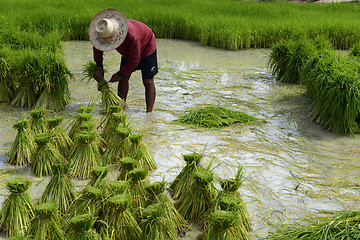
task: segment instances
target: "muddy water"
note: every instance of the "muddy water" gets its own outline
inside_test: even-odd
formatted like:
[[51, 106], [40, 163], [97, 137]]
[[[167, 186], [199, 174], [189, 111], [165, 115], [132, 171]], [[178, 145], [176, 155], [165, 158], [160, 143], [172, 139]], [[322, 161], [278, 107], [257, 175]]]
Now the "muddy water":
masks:
[[[233, 177], [239, 164], [244, 167], [245, 180], [241, 191], [247, 204], [254, 228], [252, 235], [256, 238], [265, 237], [270, 228], [268, 222], [276, 223], [285, 222], [315, 214], [319, 210], [336, 210], [354, 208], [359, 200], [358, 196], [360, 165], [357, 160], [360, 156], [359, 136], [352, 137], [330, 133], [310, 121], [307, 114], [309, 105], [301, 87], [296, 85], [282, 84], [275, 81], [266, 67], [269, 51], [265, 49], [231, 52], [200, 46], [196, 43], [182, 41], [158, 39], [159, 73], [156, 77], [157, 96], [153, 114], [145, 114], [144, 90], [139, 72], [135, 72], [130, 81], [130, 87], [126, 111], [133, 130], [143, 131], [148, 146], [158, 165], [158, 169], [150, 175], [151, 180], [162, 180], [171, 181], [183, 167], [182, 155], [195, 151], [205, 153], [204, 165], [212, 162], [217, 179]], [[70, 88], [72, 100], [69, 105], [60, 115], [69, 120], [79, 106], [93, 102], [97, 105], [95, 117], [99, 122], [102, 116], [98, 114], [100, 96], [94, 82], [82, 81], [82, 65], [92, 58], [91, 46], [89, 42], [65, 42], [64, 51], [67, 63], [74, 75]], [[172, 122], [187, 110], [210, 104], [242, 111], [262, 119], [261, 124], [254, 126], [235, 126], [222, 129], [202, 129], [176, 124]], [[28, 110], [15, 108], [2, 104], [0, 108], [0, 165], [2, 182], [12, 175], [33, 176], [29, 168], [15, 168], [6, 164], [6, 153], [14, 140], [15, 132], [10, 126], [24, 115], [28, 114]], [[120, 57], [116, 52], [107, 52], [105, 56], [105, 66], [108, 70], [105, 77], [109, 79], [118, 68]], [[38, 197], [49, 179], [35, 179], [30, 191], [33, 197]], [[194, 239], [197, 234], [195, 229], [185, 239]], [[2, 194], [8, 194], [2, 183], [0, 188]], [[84, 182], [77, 182], [79, 188]], [[3, 195], [0, 200], [5, 200]]]

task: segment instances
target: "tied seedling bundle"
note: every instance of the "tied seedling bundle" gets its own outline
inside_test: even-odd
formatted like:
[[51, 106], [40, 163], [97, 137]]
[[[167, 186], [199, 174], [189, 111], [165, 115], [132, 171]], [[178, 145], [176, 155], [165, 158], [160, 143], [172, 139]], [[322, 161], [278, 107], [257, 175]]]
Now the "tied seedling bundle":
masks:
[[81, 131], [80, 128], [81, 124], [84, 122], [93, 122], [92, 114], [87, 112], [79, 112], [81, 113], [77, 113], [72, 122], [70, 123], [69, 128], [69, 136], [72, 141], [75, 141], [77, 134]]
[[49, 131], [52, 135], [51, 142], [60, 152], [63, 156], [67, 156], [68, 155], [73, 144], [73, 142], [68, 135], [65, 130], [60, 124], [65, 120], [61, 117], [53, 117], [55, 118], [46, 119]]
[[206, 214], [210, 208], [217, 195], [217, 191], [213, 183], [213, 173], [209, 170], [204, 168], [200, 168], [195, 171], [193, 176], [194, 180], [187, 190], [181, 193], [175, 203], [175, 207], [177, 208], [179, 212], [186, 220], [195, 221], [202, 223], [204, 222]]
[[19, 121], [13, 125], [13, 128], [17, 130], [15, 140], [9, 151], [9, 155], [8, 162], [12, 164], [18, 165], [22, 165], [29, 164], [31, 161], [31, 155], [36, 146], [34, 140], [34, 135], [32, 131], [30, 129], [29, 121], [26, 119], [24, 119]]
[[114, 136], [110, 142], [108, 142], [108, 149], [112, 151], [113, 151], [112, 157], [110, 161], [113, 163], [118, 163], [121, 158], [128, 156], [129, 149], [130, 145], [130, 141], [128, 137], [131, 133], [131, 132], [130, 128], [121, 126], [119, 126], [114, 130], [115, 135]]
[[148, 184], [145, 188], [147, 193], [147, 206], [154, 204], [160, 204], [162, 207], [164, 211], [164, 217], [168, 223], [169, 222], [172, 221], [176, 227], [177, 231], [177, 232], [180, 236], [184, 236], [186, 231], [189, 229], [189, 225], [185, 219], [183, 217], [177, 210], [174, 205], [174, 202], [170, 199], [168, 195], [164, 193], [165, 189], [166, 182], [164, 181], [160, 181]]
[[130, 180], [129, 178], [130, 189], [130, 195], [132, 199], [133, 206], [135, 216], [137, 220], [141, 219], [142, 215], [142, 210], [145, 208], [146, 204], [146, 193], [145, 186], [149, 183], [149, 179], [147, 177], [148, 171], [149, 170], [137, 168], [129, 172], [129, 174]]
[[44, 116], [46, 112], [47, 111], [43, 108], [40, 108], [36, 109], [30, 110], [31, 120], [30, 122], [32, 131], [36, 134], [39, 133], [43, 133], [48, 131], [47, 123], [45, 118]]
[[156, 170], [157, 166], [146, 145], [142, 142], [143, 136], [143, 134], [139, 133], [134, 133], [129, 136], [130, 144], [131, 142], [130, 147], [129, 154], [138, 161], [138, 166], [139, 168], [143, 168], [148, 170], [151, 171]]
[[28, 230], [27, 235], [33, 239], [42, 239], [61, 240], [65, 239], [65, 235], [59, 223], [57, 208], [55, 203], [51, 202], [40, 204], [35, 206], [35, 218], [32, 219]]
[[75, 199], [74, 186], [72, 179], [69, 176], [69, 169], [68, 165], [60, 164], [56, 164], [51, 166], [52, 171], [52, 175], [50, 180], [45, 189], [40, 199], [40, 203], [52, 202], [56, 203], [57, 206], [60, 212], [65, 213], [69, 207], [72, 201]]
[[79, 133], [70, 154], [70, 171], [71, 175], [77, 178], [82, 179], [86, 179], [90, 177], [92, 170], [94, 166], [100, 166], [102, 161], [102, 157], [99, 151], [98, 144], [94, 143], [95, 137], [95, 133], [89, 132], [84, 131]]
[[126, 114], [124, 113], [112, 113], [108, 118], [106, 122], [103, 130], [101, 134], [102, 137], [104, 138], [105, 142], [109, 143], [114, 137], [115, 135], [116, 128], [120, 126], [124, 127], [128, 127], [128, 125], [126, 122]]
[[199, 168], [203, 168], [199, 165], [202, 158], [203, 158], [203, 154], [199, 154], [199, 153], [194, 152], [190, 154], [183, 155], [183, 158], [186, 164], [185, 166], [172, 182], [169, 188], [175, 200], [178, 199], [179, 195], [188, 190], [194, 180], [193, 177], [193, 173]]
[[94, 166], [92, 172], [92, 176], [89, 182], [89, 185], [93, 187], [101, 189], [104, 191], [104, 195], [108, 195], [110, 193], [111, 189], [110, 185], [107, 179], [106, 178], [110, 169], [106, 166]]
[[[109, 198], [107, 201], [105, 208], [104, 220], [107, 224], [109, 228], [108, 231], [111, 238], [112, 239], [130, 240], [135, 239], [140, 239], [141, 234], [142, 232], [130, 208], [131, 203], [131, 199], [130, 195], [126, 194], [120, 194]], [[106, 228], [103, 226], [102, 230]]]
[[123, 194], [130, 194], [130, 185], [128, 181], [112, 181], [109, 183], [111, 188], [114, 195]]
[[128, 173], [136, 168], [138, 164], [138, 161], [135, 159], [131, 157], [124, 157], [120, 159], [120, 172], [118, 177], [117, 180], [125, 181], [129, 180], [129, 175]]
[[209, 224], [201, 235], [196, 240], [246, 240], [249, 238], [244, 237], [239, 230], [236, 224], [237, 224], [236, 216], [234, 213], [229, 211], [218, 210], [210, 214], [209, 219]]
[[91, 121], [85, 121], [80, 124], [79, 128], [79, 132], [81, 132], [86, 131], [84, 132], [89, 132], [95, 135], [94, 143], [98, 146], [100, 153], [103, 154], [103, 149], [105, 149], [106, 145], [105, 141], [100, 135], [95, 128], [94, 123], [94, 122], [90, 120]]
[[66, 160], [56, 147], [50, 142], [50, 138], [52, 137], [50, 133], [40, 133], [35, 136], [35, 142], [37, 143], [37, 147], [31, 158], [31, 163], [32, 169], [34, 174], [38, 177], [48, 176], [51, 172], [51, 166], [55, 164], [65, 164]]
[[252, 124], [257, 122], [257, 118], [239, 111], [231, 110], [222, 107], [216, 106], [207, 106], [196, 109], [192, 109], [175, 121], [186, 124], [194, 125], [198, 127], [204, 127], [208, 128], [219, 127], [223, 127], [238, 123], [245, 124]]
[[102, 237], [92, 228], [95, 222], [93, 215], [89, 214], [84, 214], [76, 216], [75, 216], [70, 219], [69, 224], [68, 239], [77, 240], [102, 240]]
[[[115, 93], [113, 91], [110, 87], [107, 81], [104, 78], [98, 81], [98, 89], [101, 93], [102, 94], [101, 99], [101, 110], [102, 112], [106, 112], [111, 106], [123, 106], [123, 100]], [[86, 63], [83, 69], [83, 73], [85, 74], [85, 79], [91, 80], [97, 69], [96, 63], [92, 62], [87, 62], [89, 63]]]
[[5, 232], [7, 236], [11, 236], [17, 234], [25, 234], [27, 230], [31, 220], [34, 216], [34, 209], [33, 202], [30, 196], [27, 191], [31, 184], [30, 180], [23, 178], [15, 177], [6, 182], [6, 188], [10, 191], [10, 195], [6, 198], [2, 205], [0, 213], [0, 225], [1, 231]]
[[140, 223], [140, 226], [142, 230], [142, 235], [141, 239], [156, 240], [165, 239], [170, 240], [174, 240], [178, 239], [177, 236], [177, 232], [176, 227], [173, 221], [168, 221], [164, 214], [164, 210], [163, 205], [159, 204], [153, 204], [146, 207], [143, 211], [143, 218]]

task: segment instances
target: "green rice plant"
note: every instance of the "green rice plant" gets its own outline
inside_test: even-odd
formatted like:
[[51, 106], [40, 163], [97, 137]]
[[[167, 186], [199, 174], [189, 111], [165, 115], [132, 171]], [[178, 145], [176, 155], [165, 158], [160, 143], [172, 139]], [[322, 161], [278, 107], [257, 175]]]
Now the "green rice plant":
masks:
[[113, 163], [119, 163], [120, 159], [124, 157], [128, 156], [129, 149], [130, 143], [129, 136], [131, 135], [131, 131], [129, 127], [117, 126], [119, 127], [116, 127], [114, 132], [115, 134], [111, 141], [107, 143], [109, 144], [108, 145], [107, 149], [113, 151], [112, 157], [110, 161]]
[[143, 217], [140, 223], [140, 226], [142, 230], [142, 234], [140, 239], [157, 240], [165, 239], [174, 240], [178, 239], [177, 234], [176, 227], [173, 221], [169, 221], [165, 216], [164, 206], [160, 204], [153, 204], [146, 207], [143, 211]]
[[14, 142], [10, 149], [8, 154], [9, 156], [7, 161], [12, 164], [19, 165], [21, 165], [30, 164], [31, 160], [31, 154], [35, 148], [36, 146], [34, 141], [34, 137], [33, 133], [30, 129], [29, 121], [27, 119], [23, 119], [13, 124], [13, 128], [17, 130], [17, 131]]
[[132, 199], [132, 208], [135, 216], [138, 221], [142, 218], [142, 212], [146, 205], [146, 193], [145, 186], [149, 183], [149, 179], [147, 177], [148, 171], [149, 170], [137, 168], [129, 172], [130, 195]]
[[128, 173], [136, 168], [138, 164], [138, 160], [135, 159], [131, 157], [124, 157], [119, 160], [120, 164], [119, 170], [120, 172], [118, 176], [117, 180], [124, 181], [126, 181], [130, 179], [129, 175]]
[[91, 186], [102, 189], [104, 191], [104, 195], [109, 195], [111, 190], [111, 187], [107, 179], [107, 176], [110, 169], [108, 166], [94, 166], [92, 170], [92, 176], [88, 184]]
[[140, 239], [141, 234], [142, 232], [133, 214], [130, 209], [132, 199], [131, 199], [130, 195], [126, 194], [121, 194], [108, 198], [105, 208], [104, 220], [107, 224], [109, 228], [107, 232], [111, 233], [110, 237], [115, 240], [116, 239], [130, 240], [135, 239]]
[[32, 182], [29, 179], [17, 177], [14, 177], [6, 182], [6, 188], [10, 191], [10, 195], [4, 200], [0, 213], [0, 227], [1, 231], [5, 232], [7, 236], [12, 236], [16, 234], [25, 234], [29, 226], [31, 220], [34, 216], [34, 209], [33, 202], [30, 196], [27, 192]]
[[81, 131], [80, 128], [81, 124], [84, 122], [93, 122], [93, 118], [91, 113], [87, 112], [81, 112], [86, 110], [81, 109], [77, 109], [81, 111], [75, 115], [68, 127], [69, 131], [69, 136], [72, 141], [75, 141], [76, 137], [77, 134]]
[[359, 57], [360, 57], [360, 41], [359, 43], [352, 45], [354, 46], [350, 49], [349, 54], [350, 56]]
[[33, 239], [44, 239], [61, 240], [65, 239], [65, 235], [59, 223], [59, 217], [57, 211], [56, 204], [52, 202], [49, 202], [41, 204], [35, 206], [35, 218], [32, 219], [28, 229], [27, 235]]
[[95, 135], [94, 143], [98, 146], [100, 153], [103, 154], [106, 147], [106, 143], [105, 141], [98, 132], [94, 125], [94, 122], [90, 120], [88, 121], [84, 121], [80, 124], [79, 128], [79, 132], [84, 132], [82, 131], [89, 132], [90, 132]]
[[73, 217], [70, 219], [69, 224], [68, 239], [77, 240], [102, 240], [102, 237], [94, 230], [92, 228], [94, 224], [95, 220], [92, 214], [82, 214]]
[[66, 131], [61, 125], [62, 121], [63, 122], [64, 118], [60, 117], [52, 117], [54, 118], [47, 119], [47, 124], [49, 131], [52, 135], [51, 142], [60, 152], [63, 156], [68, 156], [71, 148], [73, 144], [73, 142], [70, 138]]
[[108, 143], [113, 139], [115, 135], [115, 131], [118, 126], [128, 127], [128, 125], [126, 122], [126, 115], [125, 113], [115, 112], [110, 114], [109, 115], [106, 120], [105, 125], [101, 134], [101, 135], [107, 144], [107, 145], [111, 145]]
[[127, 181], [120, 181], [114, 180], [109, 183], [110, 186], [114, 195], [123, 194], [130, 194], [130, 183]]
[[301, 239], [304, 240], [319, 240], [356, 239], [360, 239], [360, 230], [359, 225], [360, 221], [360, 213], [357, 211], [341, 211], [337, 212], [328, 212], [323, 215], [312, 218], [306, 219], [305, 221], [292, 223], [293, 224], [287, 224], [276, 226], [276, 230], [269, 233], [266, 239], [273, 240]]
[[181, 215], [187, 220], [193, 221], [197, 221], [201, 224], [205, 222], [206, 215], [217, 195], [217, 190], [214, 185], [213, 180], [213, 174], [211, 170], [203, 168], [198, 168], [193, 174], [194, 180], [188, 189], [184, 190], [184, 192], [180, 193], [176, 202], [175, 201], [175, 206]]
[[315, 56], [307, 62], [303, 69], [303, 73], [302, 82], [306, 89], [306, 93], [312, 102], [311, 107], [310, 115], [313, 121], [321, 125], [330, 131], [337, 133], [347, 133], [354, 134], [359, 132], [359, 127], [358, 118], [360, 111], [360, 105], [358, 100], [360, 96], [359, 85], [359, 75], [360, 63], [356, 58], [343, 56], [334, 52], [330, 52]]
[[93, 113], [94, 109], [94, 107], [93, 103], [90, 102], [89, 105], [85, 106], [83, 105], [78, 107], [77, 112], [80, 113]]
[[92, 132], [88, 132], [84, 131], [79, 133], [72, 149], [69, 156], [69, 161], [70, 171], [71, 175], [77, 178], [82, 179], [86, 179], [90, 177], [92, 169], [96, 166], [100, 166], [102, 161], [102, 157], [99, 151], [99, 146], [94, 142], [96, 135]]
[[69, 169], [68, 165], [60, 164], [56, 164], [51, 166], [52, 172], [51, 178], [40, 198], [39, 202], [42, 203], [50, 202], [54, 202], [61, 213], [65, 213], [69, 207], [72, 201], [75, 199], [74, 184], [73, 180], [69, 176]]
[[207, 106], [196, 109], [193, 109], [188, 111], [182, 116], [175, 120], [177, 122], [194, 125], [198, 127], [204, 127], [208, 128], [215, 127], [223, 127], [238, 123], [245, 124], [252, 124], [257, 122], [257, 118], [239, 111], [231, 110], [222, 107], [216, 106]]
[[155, 170], [157, 167], [156, 163], [150, 153], [146, 144], [142, 141], [143, 137], [143, 133], [134, 133], [129, 136], [130, 144], [131, 142], [129, 149], [129, 155], [131, 156], [138, 161], [138, 167], [147, 169], [151, 171]]
[[249, 239], [248, 237], [243, 235], [239, 229], [237, 225], [236, 215], [233, 212], [221, 210], [218, 210], [210, 214], [209, 219], [210, 224], [207, 227], [202, 234], [197, 237], [197, 240], [234, 240], [245, 240]]
[[200, 166], [200, 162], [203, 157], [203, 154], [202, 154], [194, 152], [189, 154], [183, 155], [183, 158], [186, 164], [184, 167], [172, 182], [169, 188], [169, 190], [172, 194], [173, 198], [176, 200], [178, 199], [179, 195], [186, 191], [192, 185], [194, 180], [193, 177], [193, 173], [199, 168], [203, 168]]
[[[102, 93], [101, 100], [101, 111], [102, 113], [106, 113], [108, 109], [112, 106], [123, 106], [124, 102], [110, 87], [107, 81], [104, 78], [97, 82], [98, 86], [98, 90]], [[96, 63], [94, 62], [88, 62], [84, 65], [83, 72], [85, 75], [85, 79], [91, 80], [97, 69]]]
[[30, 111], [31, 118], [30, 125], [32, 130], [35, 134], [48, 132], [47, 122], [46, 121], [45, 117], [46, 111], [45, 109], [41, 107], [41, 108], [34, 109]]
[[16, 234], [18, 235], [14, 235], [6, 239], [11, 240], [22, 240], [31, 239], [29, 238], [23, 237], [25, 236], [21, 234]]
[[38, 177], [48, 176], [51, 172], [51, 166], [55, 164], [66, 164], [66, 160], [56, 147], [50, 142], [50, 138], [52, 137], [50, 133], [40, 133], [35, 136], [35, 142], [37, 143], [37, 147], [31, 157], [31, 164], [33, 173]]
[[15, 81], [14, 80], [11, 73], [12, 71], [12, 66], [10, 58], [12, 52], [6, 49], [0, 49], [0, 102], [11, 102], [11, 101], [14, 97], [16, 89]]

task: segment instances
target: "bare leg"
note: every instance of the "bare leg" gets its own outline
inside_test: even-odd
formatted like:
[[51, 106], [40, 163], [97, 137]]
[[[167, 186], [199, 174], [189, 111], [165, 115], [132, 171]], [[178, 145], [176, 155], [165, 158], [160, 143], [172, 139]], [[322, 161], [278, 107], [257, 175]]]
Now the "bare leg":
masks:
[[130, 75], [129, 77], [125, 77], [121, 79], [118, 83], [118, 96], [126, 102], [127, 97], [129, 89], [129, 83]]
[[145, 92], [146, 106], [147, 112], [152, 112], [155, 101], [156, 95], [156, 91], [154, 82], [154, 78], [148, 79], [144, 79], [143, 77], [143, 83], [145, 88]]

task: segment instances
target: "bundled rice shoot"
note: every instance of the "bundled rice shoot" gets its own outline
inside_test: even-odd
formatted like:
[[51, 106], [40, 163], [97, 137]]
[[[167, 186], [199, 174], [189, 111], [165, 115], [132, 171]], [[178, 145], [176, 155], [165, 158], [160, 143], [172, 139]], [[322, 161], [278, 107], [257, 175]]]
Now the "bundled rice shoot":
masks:
[[147, 146], [142, 142], [143, 137], [143, 133], [134, 133], [129, 136], [129, 139], [131, 143], [129, 153], [130, 157], [131, 156], [138, 161], [138, 167], [141, 168], [148, 169], [146, 170], [152, 171], [156, 169], [157, 167], [156, 163], [150, 153]]
[[[130, 209], [131, 199], [130, 195], [126, 194], [120, 194], [112, 197], [108, 199], [106, 204], [104, 217], [104, 221], [108, 224], [109, 228], [107, 232], [112, 233], [108, 235], [110, 235], [111, 239], [120, 239], [125, 240], [140, 239], [141, 234], [141, 230], [134, 216]], [[102, 230], [106, 228], [103, 226]]]
[[218, 210], [210, 214], [209, 219], [209, 224], [202, 234], [196, 240], [245, 240], [250, 238], [243, 236], [241, 232], [237, 226], [237, 221], [236, 216], [233, 212], [227, 211], [222, 211]]
[[187, 220], [194, 221], [199, 221], [200, 223], [204, 223], [205, 215], [208, 211], [213, 203], [217, 194], [217, 191], [213, 184], [213, 173], [209, 170], [204, 168], [200, 168], [195, 171], [193, 176], [194, 180], [188, 189], [181, 193], [178, 197], [177, 201], [175, 202], [175, 206], [178, 210], [181, 215]]
[[102, 240], [102, 238], [95, 230], [91, 229], [95, 222], [93, 215], [89, 214], [84, 214], [76, 216], [70, 219], [69, 224], [68, 238], [74, 240]]
[[79, 132], [83, 132], [83, 131], [91, 133], [95, 135], [94, 143], [98, 146], [100, 153], [103, 154], [103, 152], [106, 146], [106, 142], [105, 141], [100, 135], [95, 128], [94, 123], [92, 120], [88, 120], [90, 121], [85, 121], [80, 124], [79, 128]]
[[95, 138], [95, 134], [90, 132], [85, 132], [85, 131], [78, 134], [76, 139], [75, 144], [70, 154], [70, 171], [71, 175], [77, 178], [82, 179], [86, 179], [90, 177], [93, 167], [101, 165], [102, 159], [101, 155], [99, 151], [98, 145], [94, 143]]
[[87, 112], [79, 112], [74, 118], [72, 122], [69, 126], [69, 136], [72, 141], [75, 141], [77, 134], [81, 131], [80, 128], [81, 124], [84, 122], [93, 122], [92, 114]]
[[108, 117], [101, 135], [105, 141], [105, 142], [109, 143], [114, 137], [116, 133], [116, 128], [120, 126], [121, 127], [128, 127], [128, 125], [126, 122], [126, 114], [124, 113], [113, 113]]
[[35, 142], [37, 143], [37, 147], [31, 158], [31, 163], [32, 169], [34, 174], [38, 177], [48, 176], [51, 172], [51, 166], [57, 164], [66, 164], [66, 160], [56, 147], [50, 142], [50, 138], [52, 137], [50, 133], [40, 133], [35, 136]]
[[130, 185], [128, 181], [111, 181], [109, 184], [111, 188], [114, 195], [123, 194], [129, 194], [130, 192]]
[[4, 49], [0, 49], [0, 102], [10, 102], [14, 97], [14, 96], [16, 89], [15, 82], [12, 78], [12, 71], [10, 62], [10, 51], [8, 51]]
[[114, 132], [115, 134], [111, 141], [108, 144], [108, 149], [112, 151], [113, 151], [112, 157], [110, 161], [113, 163], [117, 163], [119, 162], [121, 158], [128, 156], [129, 151], [130, 141], [128, 137], [131, 133], [131, 130], [127, 127], [118, 126], [115, 130]]
[[[98, 90], [102, 93], [101, 102], [101, 110], [102, 112], [106, 112], [111, 106], [122, 106], [123, 104], [123, 100], [115, 93], [113, 91], [110, 87], [107, 81], [104, 78], [99, 81], [98, 82]], [[83, 73], [85, 74], [85, 78], [89, 80], [93, 78], [93, 76], [97, 69], [96, 63], [94, 62], [89, 62], [84, 66]]]
[[106, 165], [105, 167], [101, 166], [94, 166], [92, 172], [92, 176], [89, 182], [89, 185], [103, 190], [104, 191], [104, 195], [108, 195], [110, 192], [111, 188], [107, 179], [106, 178], [110, 169]]
[[120, 172], [118, 177], [117, 180], [126, 181], [130, 178], [128, 173], [136, 168], [138, 164], [138, 161], [135, 159], [131, 157], [124, 157], [120, 159]]
[[166, 239], [170, 240], [174, 240], [178, 239], [177, 236], [177, 230], [175, 225], [173, 221], [169, 221], [164, 214], [164, 209], [163, 205], [157, 204], [153, 204], [146, 207], [143, 211], [143, 218], [140, 224], [142, 230], [142, 234], [141, 239], [156, 240]]
[[27, 235], [33, 239], [42, 239], [61, 240], [65, 239], [65, 235], [61, 227], [60, 228], [59, 220], [57, 212], [56, 204], [52, 202], [48, 202], [35, 206], [35, 218], [33, 218], [31, 222], [28, 230]]
[[29, 194], [26, 192], [31, 185], [31, 181], [27, 179], [23, 178], [15, 177], [6, 182], [6, 188], [10, 191], [10, 195], [6, 198], [2, 205], [0, 213], [0, 227], [1, 231], [5, 232], [7, 236], [11, 236], [17, 234], [25, 234], [27, 230], [31, 220], [34, 216], [34, 209], [33, 202]]
[[37, 108], [39, 109], [34, 109], [30, 111], [31, 119], [31, 123], [30, 121], [32, 131], [36, 134], [39, 133], [44, 133], [48, 131], [47, 123], [45, 118], [44, 116], [46, 112], [47, 111], [43, 108]]
[[33, 132], [30, 129], [29, 121], [26, 119], [24, 119], [19, 121], [13, 125], [13, 128], [17, 130], [15, 140], [9, 151], [9, 156], [7, 161], [12, 164], [18, 165], [22, 165], [29, 164], [31, 161], [31, 154], [34, 149], [35, 149], [36, 145], [35, 145]]
[[138, 168], [129, 172], [130, 180], [129, 179], [130, 189], [130, 195], [132, 199], [132, 206], [134, 210], [134, 214], [137, 220], [140, 220], [142, 216], [142, 210], [145, 208], [146, 204], [146, 193], [145, 186], [150, 182], [147, 178], [148, 170], [144, 169], [138, 169]]
[[52, 135], [51, 142], [60, 152], [63, 156], [67, 156], [68, 155], [73, 144], [73, 142], [68, 135], [65, 130], [60, 124], [65, 120], [61, 117], [53, 117], [55, 118], [46, 119], [49, 131]]
[[240, 111], [230, 110], [222, 107], [216, 106], [208, 106], [195, 109], [189, 111], [188, 112], [175, 121], [177, 122], [194, 125], [198, 127], [204, 127], [208, 128], [217, 127], [223, 127], [238, 123], [245, 124], [252, 124], [257, 123], [258, 119], [252, 116], [247, 114]]
[[69, 207], [72, 201], [75, 199], [74, 186], [73, 180], [69, 176], [69, 169], [68, 165], [60, 164], [56, 164], [51, 167], [52, 171], [52, 175], [50, 180], [45, 189], [40, 199], [40, 203], [52, 202], [56, 203], [57, 207], [61, 213], [65, 213]]
[[171, 184], [169, 188], [169, 189], [172, 194], [174, 199], [178, 199], [179, 195], [186, 191], [187, 191], [194, 181], [193, 174], [198, 168], [203, 168], [199, 165], [202, 158], [203, 158], [203, 154], [199, 154], [199, 153], [194, 152], [190, 154], [183, 155], [183, 158], [186, 164], [185, 166], [176, 177]]

